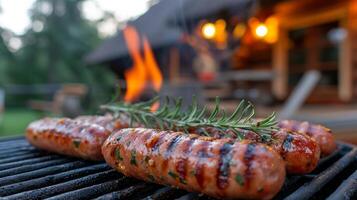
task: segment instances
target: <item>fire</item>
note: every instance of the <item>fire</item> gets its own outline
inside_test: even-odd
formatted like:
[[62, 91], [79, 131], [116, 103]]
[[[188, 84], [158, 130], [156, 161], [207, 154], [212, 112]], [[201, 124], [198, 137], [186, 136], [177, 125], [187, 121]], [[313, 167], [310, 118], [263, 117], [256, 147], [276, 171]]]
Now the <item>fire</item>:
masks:
[[[146, 37], [142, 37], [143, 43], [143, 55], [141, 54], [140, 47], [140, 37], [138, 33], [135, 28], [131, 26], [127, 26], [123, 31], [124, 38], [127, 44], [128, 49], [132, 59], [133, 59], [133, 66], [124, 73], [126, 81], [126, 92], [124, 98], [125, 102], [132, 102], [138, 99], [146, 87], [151, 84], [155, 91], [159, 92], [162, 86], [163, 78], [160, 70], [156, 61], [150, 45], [148, 40]], [[158, 108], [158, 105], [154, 106]]]

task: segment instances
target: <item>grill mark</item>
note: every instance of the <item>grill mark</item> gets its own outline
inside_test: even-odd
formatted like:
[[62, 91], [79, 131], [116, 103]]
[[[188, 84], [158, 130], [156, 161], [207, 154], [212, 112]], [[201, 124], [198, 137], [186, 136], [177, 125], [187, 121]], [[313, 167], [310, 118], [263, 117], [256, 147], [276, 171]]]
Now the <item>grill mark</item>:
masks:
[[244, 186], [249, 189], [250, 181], [253, 177], [252, 167], [251, 162], [254, 158], [255, 156], [255, 148], [256, 144], [251, 144], [251, 143], [247, 145], [247, 148], [244, 155], [244, 162], [247, 167], [244, 174], [245, 181], [244, 182]]
[[294, 139], [294, 137], [289, 133], [287, 133], [287, 136], [283, 142], [282, 146], [284, 151], [285, 152], [291, 151], [290, 150], [292, 146], [292, 142]]
[[186, 179], [187, 171], [187, 159], [185, 158], [183, 158], [179, 160], [176, 165], [176, 170], [179, 176], [179, 178], [184, 180]]
[[192, 146], [194, 142], [197, 138], [195, 137], [196, 138], [191, 138], [183, 143], [182, 146], [181, 150], [183, 154], [183, 158], [179, 159], [179, 161], [177, 162], [175, 167], [177, 172], [179, 176], [182, 180], [185, 180], [187, 175], [187, 158], [189, 154], [192, 150]]
[[195, 168], [196, 168], [195, 172], [196, 171], [195, 175], [197, 182], [202, 189], [204, 185], [205, 159], [206, 158], [209, 156], [207, 152], [208, 147], [210, 143], [211, 142], [202, 141], [201, 143], [197, 145], [199, 149], [197, 153], [197, 158], [198, 160]]
[[165, 134], [160, 134], [159, 138], [157, 139], [159, 140], [154, 141], [154, 143], [152, 147], [152, 149], [151, 147], [153, 153], [156, 152], [158, 152], [159, 148], [159, 146], [163, 143], [163, 139], [165, 136]]
[[181, 136], [182, 135], [177, 135], [173, 137], [167, 147], [166, 153], [165, 154], [165, 158], [168, 158], [170, 156], [180, 140], [182, 139]]
[[218, 188], [223, 189], [228, 187], [228, 182], [230, 163], [232, 156], [231, 149], [232, 151], [232, 145], [228, 143], [226, 143], [220, 148], [219, 155], [219, 162], [216, 175], [216, 184]]
[[195, 168], [195, 175], [197, 182], [201, 188], [203, 187], [204, 179], [204, 164], [200, 163], [198, 163]]
[[183, 152], [185, 155], [189, 155], [187, 154], [191, 153], [192, 149], [192, 146], [195, 141], [196, 141], [197, 137], [192, 137], [194, 138], [191, 138], [185, 143], [186, 145], [184, 149], [183, 148]]

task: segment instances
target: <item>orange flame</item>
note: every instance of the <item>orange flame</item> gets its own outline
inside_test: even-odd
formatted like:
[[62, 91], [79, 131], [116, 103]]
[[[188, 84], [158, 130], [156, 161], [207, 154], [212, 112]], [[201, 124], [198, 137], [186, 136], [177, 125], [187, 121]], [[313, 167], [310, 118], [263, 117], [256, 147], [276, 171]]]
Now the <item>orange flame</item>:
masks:
[[161, 72], [156, 61], [150, 45], [146, 37], [143, 37], [143, 55], [141, 54], [140, 49], [140, 38], [138, 33], [135, 28], [131, 26], [127, 26], [123, 31], [125, 41], [126, 41], [129, 52], [133, 60], [133, 65], [131, 68], [124, 72], [127, 87], [126, 92], [124, 99], [127, 102], [132, 102], [138, 99], [140, 95], [147, 86], [150, 83], [156, 92], [160, 91], [162, 85], [163, 79]]

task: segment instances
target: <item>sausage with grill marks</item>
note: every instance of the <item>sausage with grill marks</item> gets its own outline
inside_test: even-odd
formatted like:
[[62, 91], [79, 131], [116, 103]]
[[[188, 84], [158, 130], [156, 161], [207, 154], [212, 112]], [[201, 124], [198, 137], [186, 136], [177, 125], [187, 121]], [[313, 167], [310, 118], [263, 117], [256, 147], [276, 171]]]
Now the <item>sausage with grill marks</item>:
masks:
[[286, 165], [287, 172], [290, 174], [304, 174], [309, 173], [314, 170], [317, 166], [318, 162], [320, 158], [320, 148], [318, 144], [315, 140], [304, 134], [301, 134], [283, 129], [272, 133], [272, 140], [269, 145], [281, 155], [285, 161]]
[[[306, 135], [283, 129], [278, 131], [272, 132], [272, 141], [268, 144], [282, 156], [286, 164], [287, 173], [292, 174], [305, 174], [310, 172], [315, 169], [318, 163], [320, 156], [320, 149], [315, 140]], [[85, 121], [89, 123], [95, 123], [103, 126], [112, 131], [116, 129], [111, 128], [115, 123], [117, 128], [122, 128], [128, 126], [128, 123], [124, 123], [129, 120], [126, 118], [120, 117], [119, 120], [115, 120], [112, 116], [83, 116], [76, 119], [77, 120]], [[220, 132], [213, 128], [205, 128], [206, 133], [215, 138], [226, 138], [224, 137], [237, 138], [236, 134], [232, 131], [228, 131], [225, 133]], [[253, 142], [257, 142], [261, 143], [262, 139], [259, 134], [252, 131], [240, 130], [240, 133], [243, 135], [244, 139], [249, 140]], [[193, 134], [197, 134], [205, 137], [205, 132], [200, 128], [196, 129], [192, 127], [189, 131]]]
[[334, 151], [336, 150], [337, 146], [336, 144], [332, 133], [331, 130], [321, 125], [314, 124], [307, 122], [301, 122], [293, 120], [283, 120], [279, 122], [278, 126], [289, 130], [294, 131], [308, 135], [316, 140], [320, 147], [322, 156], [326, 156], [330, 154]]
[[[305, 174], [310, 172], [314, 170], [318, 163], [320, 156], [320, 148], [317, 142], [312, 138], [305, 134], [295, 132], [284, 129], [281, 129], [277, 131], [272, 131], [272, 140], [266, 144], [270, 146], [282, 156], [286, 164], [287, 173], [292, 174]], [[237, 135], [232, 131], [228, 131], [224, 133], [213, 128], [205, 128], [205, 131], [215, 138], [224, 138], [226, 137], [237, 138]], [[255, 142], [262, 142], [260, 135], [252, 131], [243, 130], [239, 130], [245, 139]], [[205, 133], [200, 129], [196, 129], [198, 130], [191, 131], [195, 134], [203, 135]]]
[[103, 160], [103, 157], [101, 153], [101, 145], [110, 134], [111, 132], [101, 126], [94, 124], [87, 124], [66, 118], [45, 118], [40, 120], [33, 122], [27, 127], [26, 134], [27, 140], [35, 147], [57, 153], [81, 158], [91, 160]]
[[102, 147], [102, 153], [107, 163], [114, 168], [126, 175], [153, 182], [173, 186], [190, 191], [201, 192], [208, 195], [220, 198], [237, 199], [270, 199], [280, 190], [285, 178], [285, 168], [284, 163], [280, 156], [269, 147], [263, 144], [255, 143], [244, 141], [239, 142], [229, 138], [219, 139], [178, 132], [162, 131], [140, 128], [130, 128], [126, 129], [122, 129], [112, 134], [105, 142]]

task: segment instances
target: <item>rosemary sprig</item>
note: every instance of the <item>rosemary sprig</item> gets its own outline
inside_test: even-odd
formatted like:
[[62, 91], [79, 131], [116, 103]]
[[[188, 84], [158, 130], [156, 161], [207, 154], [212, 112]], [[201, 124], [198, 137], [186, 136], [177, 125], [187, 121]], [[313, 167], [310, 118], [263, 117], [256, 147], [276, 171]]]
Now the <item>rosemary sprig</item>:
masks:
[[[255, 121], [253, 118], [255, 114], [254, 106], [249, 101], [242, 100], [232, 114], [228, 116], [226, 115], [224, 110], [220, 106], [220, 99], [216, 97], [214, 109], [210, 112], [207, 111], [206, 107], [200, 108], [195, 97], [187, 112], [184, 112], [182, 108], [182, 98], [172, 99], [167, 98], [164, 104], [155, 112], [151, 112], [151, 106], [160, 99], [157, 97], [149, 101], [131, 104], [123, 102], [119, 102], [101, 106], [102, 109], [114, 113], [115, 116], [122, 114], [128, 115], [131, 120], [131, 124], [135, 122], [144, 124], [147, 128], [157, 128], [169, 130], [182, 130], [186, 132], [191, 128], [203, 128], [212, 127], [225, 134], [227, 130], [231, 130], [236, 134], [238, 139], [243, 139], [243, 135], [240, 130], [254, 131], [260, 135], [264, 141], [269, 141], [271, 138], [271, 132], [277, 129], [277, 123], [275, 113], [259, 121]], [[169, 106], [172, 101], [174, 106]]]

